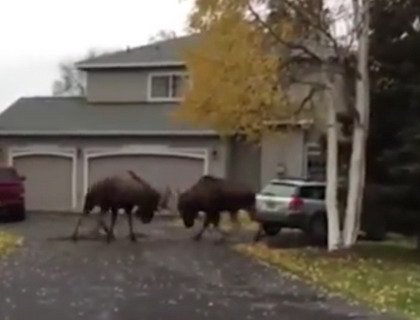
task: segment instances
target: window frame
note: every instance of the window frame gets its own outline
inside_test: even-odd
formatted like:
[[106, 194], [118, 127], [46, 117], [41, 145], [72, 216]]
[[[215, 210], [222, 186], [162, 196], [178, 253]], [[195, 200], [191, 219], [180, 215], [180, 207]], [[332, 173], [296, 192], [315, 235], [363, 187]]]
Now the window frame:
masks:
[[310, 159], [311, 157], [315, 158], [324, 164], [322, 166], [318, 168], [322, 170], [318, 172], [325, 180], [326, 176], [326, 160], [323, 158], [322, 151], [320, 144], [312, 142], [313, 143], [306, 143], [305, 146], [305, 163], [304, 161], [305, 167], [305, 176], [309, 178], [313, 178], [312, 177], [310, 173]]
[[[153, 102], [179, 102], [183, 100], [183, 97], [175, 97], [174, 94], [174, 87], [173, 85], [174, 81], [174, 77], [182, 77], [188, 79], [189, 77], [188, 72], [179, 71], [177, 72], [154, 72], [149, 74], [148, 81], [148, 101]], [[153, 79], [157, 77], [168, 77], [170, 78], [169, 83], [169, 96], [167, 97], [153, 97], [152, 94]]]

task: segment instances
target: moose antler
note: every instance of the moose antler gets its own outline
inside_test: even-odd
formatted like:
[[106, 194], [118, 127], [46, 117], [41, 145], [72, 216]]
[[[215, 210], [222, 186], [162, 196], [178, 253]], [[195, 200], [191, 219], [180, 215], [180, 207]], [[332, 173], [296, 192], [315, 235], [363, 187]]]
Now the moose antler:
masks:
[[133, 179], [144, 186], [150, 187], [148, 183], [146, 182], [141, 178], [134, 172], [131, 170], [127, 170], [128, 173], [131, 177]]

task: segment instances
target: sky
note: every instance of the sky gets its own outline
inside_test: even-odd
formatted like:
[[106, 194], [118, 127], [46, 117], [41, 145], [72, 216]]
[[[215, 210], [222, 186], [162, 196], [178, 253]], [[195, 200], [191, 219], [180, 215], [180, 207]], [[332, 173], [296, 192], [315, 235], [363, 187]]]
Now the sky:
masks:
[[70, 1], [58, 0], [11, 0], [0, 3], [0, 112], [10, 106], [14, 101], [23, 96], [40, 96], [51, 95], [52, 82], [58, 77], [58, 65], [61, 61], [76, 60], [83, 56], [91, 49], [101, 50], [105, 51], [123, 49], [140, 45], [147, 43], [149, 39], [161, 30], [172, 30], [181, 35], [185, 30], [187, 16], [191, 8], [192, 0], [74, 0]]

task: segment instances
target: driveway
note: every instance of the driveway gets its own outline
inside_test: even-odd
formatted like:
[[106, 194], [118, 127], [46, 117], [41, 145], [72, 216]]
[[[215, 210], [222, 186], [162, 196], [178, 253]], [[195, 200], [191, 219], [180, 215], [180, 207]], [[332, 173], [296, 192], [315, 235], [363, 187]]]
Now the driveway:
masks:
[[70, 235], [77, 217], [39, 214], [30, 216], [25, 222], [19, 224], [1, 225], [0, 228], [20, 233], [26, 238], [26, 245], [12, 256], [0, 262], [0, 319], [21, 320], [35, 319], [52, 320], [63, 319], [133, 320], [210, 319], [214, 320], [243, 319], [385, 319], [358, 308], [349, 306], [337, 299], [327, 299], [301, 283], [289, 280], [276, 271], [253, 262], [230, 249], [228, 245], [216, 245], [206, 237], [200, 244], [190, 240], [191, 232], [176, 226], [166, 219], [159, 219], [147, 226], [135, 225], [146, 235], [135, 244], [128, 242], [126, 220], [121, 218], [116, 242], [109, 245], [101, 241], [82, 240], [77, 243], [55, 238]]

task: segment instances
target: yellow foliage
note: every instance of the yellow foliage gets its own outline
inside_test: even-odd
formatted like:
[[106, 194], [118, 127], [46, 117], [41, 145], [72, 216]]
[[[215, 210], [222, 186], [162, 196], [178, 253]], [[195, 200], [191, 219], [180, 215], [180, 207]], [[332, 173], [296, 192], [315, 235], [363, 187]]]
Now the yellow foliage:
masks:
[[[247, 10], [248, 0], [195, 0], [195, 9], [190, 18], [190, 27], [200, 35], [197, 45], [185, 52], [185, 58], [192, 83], [186, 93], [185, 100], [176, 112], [176, 116], [182, 119], [186, 119], [195, 125], [210, 127], [223, 135], [239, 134], [244, 135], [252, 139], [259, 139], [268, 129], [265, 124], [266, 120], [287, 119], [291, 117], [291, 108], [280, 87], [279, 77], [283, 62], [276, 51], [268, 45], [266, 34], [259, 24], [247, 17]], [[284, 37], [293, 34], [291, 29], [286, 23], [282, 29], [279, 23], [276, 32], [282, 32]]]
[[7, 233], [3, 232], [0, 232], [0, 258], [1, 258], [11, 253], [16, 247], [21, 246], [23, 242], [23, 238]]

